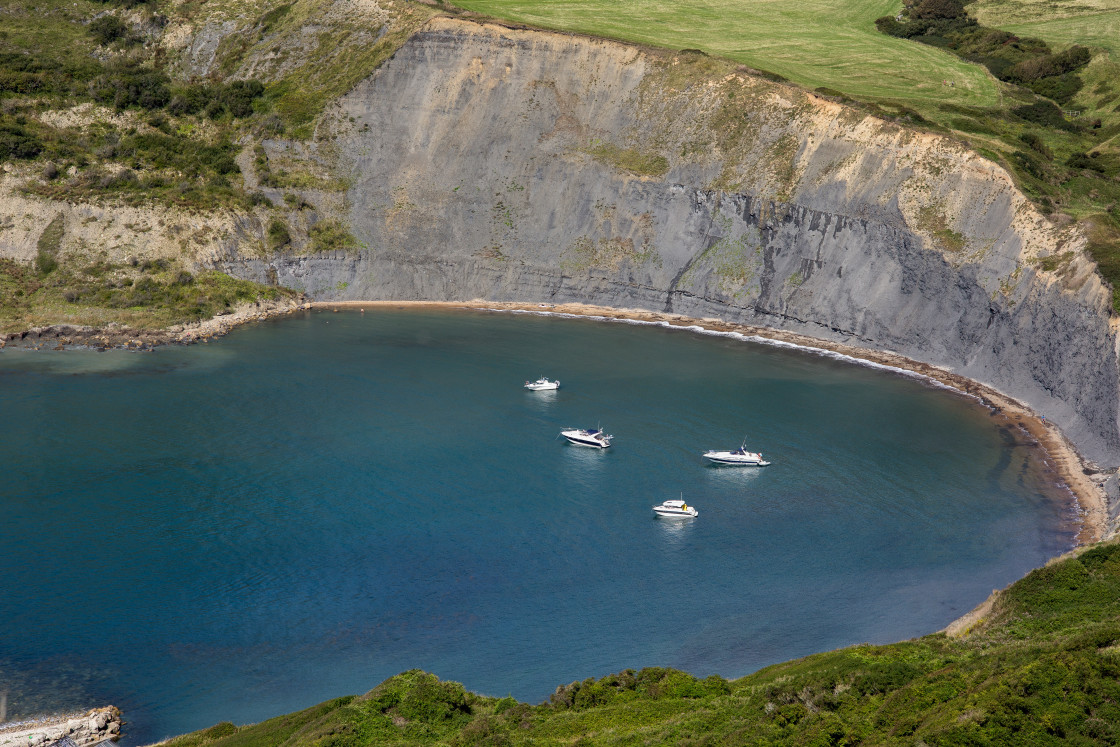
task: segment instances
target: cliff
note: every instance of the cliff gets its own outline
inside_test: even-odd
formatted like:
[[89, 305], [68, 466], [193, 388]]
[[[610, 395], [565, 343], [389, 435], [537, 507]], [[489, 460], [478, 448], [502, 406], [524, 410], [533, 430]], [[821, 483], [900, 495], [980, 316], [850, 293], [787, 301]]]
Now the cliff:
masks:
[[348, 184], [342, 211], [358, 244], [351, 249], [315, 253], [299, 249], [269, 258], [243, 251], [237, 238], [225, 242], [217, 266], [237, 276], [294, 287], [321, 301], [346, 299], [575, 301], [677, 313], [771, 327], [902, 355], [953, 370], [1018, 398], [1060, 426], [1086, 457], [1106, 472], [1120, 466], [1120, 343], [1110, 311], [1110, 293], [1083, 254], [1084, 237], [1049, 222], [1026, 201], [1005, 171], [950, 139], [912, 131], [696, 53], [669, 54], [586, 38], [438, 17], [407, 41], [394, 57], [330, 108], [311, 144], [265, 142], [270, 157], [300, 158]]

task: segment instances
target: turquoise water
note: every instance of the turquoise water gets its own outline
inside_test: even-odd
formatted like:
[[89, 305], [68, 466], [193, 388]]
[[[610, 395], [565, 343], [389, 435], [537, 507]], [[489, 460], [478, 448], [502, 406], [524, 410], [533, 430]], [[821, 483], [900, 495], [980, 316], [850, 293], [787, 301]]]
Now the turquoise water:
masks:
[[[135, 352], [0, 352], [3, 480], [0, 490], [0, 689], [8, 687], [10, 714], [111, 702], [125, 709], [131, 745], [225, 721], [252, 722], [370, 687], [401, 670], [419, 667], [483, 693], [540, 702], [560, 683], [653, 664], [736, 678], [773, 662], [854, 643], [892, 641], [932, 632], [1074, 542], [1071, 510], [1023, 443], [972, 401], [908, 378], [812, 355], [677, 330], [486, 312], [316, 312], [243, 328], [213, 344]], [[774, 463], [763, 470], [709, 467], [699, 458], [703, 449], [737, 447], [744, 437]], [[561, 427], [600, 425], [616, 438], [606, 452], [569, 445], [556, 438]], [[701, 514], [685, 523], [654, 519], [650, 506], [683, 495]], [[520, 384], [541, 374], [562, 380], [559, 392], [528, 393]]]

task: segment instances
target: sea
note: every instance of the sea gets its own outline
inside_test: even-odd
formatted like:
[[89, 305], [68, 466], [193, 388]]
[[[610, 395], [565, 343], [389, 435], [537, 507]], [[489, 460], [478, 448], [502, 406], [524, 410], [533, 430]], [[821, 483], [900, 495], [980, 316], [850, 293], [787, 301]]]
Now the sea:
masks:
[[[692, 329], [492, 311], [377, 307], [333, 312], [321, 309], [245, 326], [213, 342], [136, 352], [0, 350], [0, 692], [7, 691], [8, 719], [113, 703], [125, 711], [125, 745], [140, 745], [223, 721], [253, 723], [345, 694], [364, 693], [395, 673], [419, 667], [479, 693], [539, 704], [561, 684], [654, 665], [733, 679], [790, 658], [865, 642], [885, 643], [933, 633], [1075, 542], [1079, 519], [1071, 500], [1029, 438], [971, 398], [913, 376], [807, 350]], [[773, 463], [765, 468], [712, 467], [701, 453], [744, 445]], [[615, 437], [609, 450], [575, 446], [558, 436], [565, 427], [600, 427]], [[658, 519], [651, 506], [682, 497], [700, 513], [694, 520]], [[541, 375], [561, 380], [559, 391], [530, 392], [522, 384]]]

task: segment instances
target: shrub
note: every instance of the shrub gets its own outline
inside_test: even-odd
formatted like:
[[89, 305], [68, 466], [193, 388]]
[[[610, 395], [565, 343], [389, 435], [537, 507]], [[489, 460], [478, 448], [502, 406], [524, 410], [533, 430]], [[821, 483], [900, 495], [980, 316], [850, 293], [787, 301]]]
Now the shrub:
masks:
[[1074, 153], [1067, 158], [1066, 164], [1072, 168], [1079, 169], [1088, 169], [1102, 174], [1106, 171], [1106, 167], [1101, 163], [1095, 160], [1096, 154], [1091, 155], [1086, 153]]
[[903, 38], [908, 38], [908, 25], [898, 22], [894, 16], [883, 16], [875, 20], [876, 27], [879, 32], [896, 37]]
[[34, 159], [43, 149], [44, 145], [37, 135], [18, 123], [14, 122], [0, 122], [0, 161], [6, 160], [10, 158], [17, 159]]
[[137, 107], [149, 110], [164, 108], [171, 99], [168, 76], [159, 71], [146, 68], [134, 62], [127, 62], [108, 68], [92, 82], [90, 93], [95, 100], [112, 105], [118, 109]]
[[1034, 151], [1042, 155], [1048, 160], [1053, 159], [1053, 154], [1042, 139], [1036, 134], [1032, 132], [1026, 132], [1020, 135], [1020, 140], [1030, 147]]
[[235, 81], [225, 86], [218, 96], [227, 110], [235, 117], [246, 117], [253, 113], [253, 101], [264, 94], [264, 85], [255, 79], [245, 81]]
[[326, 220], [315, 224], [309, 230], [312, 252], [321, 252], [341, 250], [346, 251], [357, 247], [357, 241], [339, 220]]
[[1079, 76], [1071, 73], [1044, 78], [1027, 83], [1027, 87], [1038, 95], [1054, 100], [1060, 104], [1064, 104], [1071, 100], [1082, 87], [1084, 83]]
[[114, 15], [104, 15], [94, 20], [89, 24], [88, 31], [100, 45], [107, 45], [118, 40], [127, 40], [131, 36], [127, 25]]
[[1068, 130], [1077, 129], [1064, 119], [1061, 111], [1054, 103], [1047, 101], [1039, 101], [1032, 104], [1016, 107], [1011, 110], [1012, 114], [1026, 121], [1045, 126]]
[[267, 231], [269, 246], [272, 249], [278, 249], [290, 243], [291, 237], [287, 225], [281, 220], [274, 218], [269, 225]]
[[927, 19], [931, 20], [952, 19], [967, 15], [963, 6], [958, 0], [922, 0], [910, 9], [909, 17], [918, 20]]
[[173, 115], [178, 116], [194, 114], [203, 109], [211, 99], [209, 88], [203, 85], [190, 85], [176, 90], [167, 107], [167, 111]]

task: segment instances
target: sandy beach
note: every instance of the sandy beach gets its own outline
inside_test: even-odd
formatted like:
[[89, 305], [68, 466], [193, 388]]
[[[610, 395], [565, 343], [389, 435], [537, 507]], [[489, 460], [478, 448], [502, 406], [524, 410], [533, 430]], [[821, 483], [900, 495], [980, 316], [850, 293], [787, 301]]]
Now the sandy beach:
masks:
[[434, 308], [488, 310], [556, 314], [657, 323], [683, 327], [699, 327], [707, 331], [735, 333], [748, 337], [833, 353], [915, 374], [974, 398], [993, 412], [1000, 422], [1019, 429], [1038, 443], [1054, 473], [1068, 489], [1081, 520], [1077, 541], [1082, 545], [1106, 539], [1108, 532], [1108, 518], [1104, 490], [1086, 474], [1087, 466], [1081, 456], [1058, 428], [1024, 404], [992, 388], [939, 367], [913, 360], [897, 354], [830, 342], [795, 333], [728, 322], [712, 318], [701, 319], [637, 309], [622, 309], [574, 303], [562, 304], [521, 303], [474, 300], [466, 302], [392, 301], [313, 302], [308, 307], [322, 309]]

